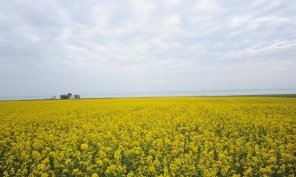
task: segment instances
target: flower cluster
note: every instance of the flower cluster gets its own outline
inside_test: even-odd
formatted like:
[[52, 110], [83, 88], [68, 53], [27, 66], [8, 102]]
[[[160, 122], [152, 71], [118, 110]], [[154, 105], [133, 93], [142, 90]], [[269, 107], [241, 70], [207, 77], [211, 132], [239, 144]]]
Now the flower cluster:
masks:
[[209, 176], [295, 176], [296, 148], [296, 99], [292, 98], [252, 97], [200, 97], [179, 97], [175, 98], [149, 98], [74, 100], [70, 101], [58, 100], [52, 101], [0, 102], [0, 176], [111, 176]]

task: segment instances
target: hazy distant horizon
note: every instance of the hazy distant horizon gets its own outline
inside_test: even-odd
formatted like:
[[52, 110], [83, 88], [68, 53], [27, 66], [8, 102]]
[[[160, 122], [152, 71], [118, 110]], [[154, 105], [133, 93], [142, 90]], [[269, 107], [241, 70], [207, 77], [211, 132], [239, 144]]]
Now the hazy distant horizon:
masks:
[[[221, 90], [207, 90], [185, 91], [179, 91], [157, 92], [136, 92], [130, 93], [132, 92], [126, 93], [87, 93], [89, 94], [81, 93], [75, 93], [69, 92], [73, 94], [77, 94], [81, 95], [81, 98], [109, 98], [132, 97], [147, 97], [176, 96], [219, 96], [252, 95], [257, 95], [280, 94], [296, 94], [296, 88], [288, 88], [286, 89], [243, 89]], [[60, 95], [63, 94], [68, 94], [66, 93], [60, 93], [62, 94], [50, 95], [46, 95], [12, 96], [0, 96], [0, 100], [19, 100], [42, 99], [48, 99], [54, 97], [52, 96], [56, 96], [56, 99], [60, 99]]]

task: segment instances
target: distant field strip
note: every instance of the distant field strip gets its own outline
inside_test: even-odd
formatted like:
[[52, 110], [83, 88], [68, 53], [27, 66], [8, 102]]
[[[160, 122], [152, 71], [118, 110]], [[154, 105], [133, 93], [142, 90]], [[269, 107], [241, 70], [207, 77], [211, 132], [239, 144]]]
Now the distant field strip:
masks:
[[172, 97], [170, 98], [136, 98], [36, 101], [20, 101], [0, 102], [0, 176], [111, 176], [208, 176], [287, 176], [296, 177], [296, 98], [266, 97]]

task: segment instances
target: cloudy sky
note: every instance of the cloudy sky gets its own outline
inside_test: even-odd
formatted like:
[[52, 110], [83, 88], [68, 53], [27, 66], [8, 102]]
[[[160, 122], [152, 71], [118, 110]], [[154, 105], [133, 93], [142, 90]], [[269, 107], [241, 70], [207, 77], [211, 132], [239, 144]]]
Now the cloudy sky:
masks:
[[63, 0], [12, 0], [8, 1], [0, 0], [0, 97], [25, 96], [50, 96], [68, 92], [86, 94], [187, 91], [206, 90], [253, 89], [277, 89], [296, 88], [296, 0], [220, 1], [216, 0], [156, 0], [108, 0], [104, 1], [92, 0], [81, 1]]

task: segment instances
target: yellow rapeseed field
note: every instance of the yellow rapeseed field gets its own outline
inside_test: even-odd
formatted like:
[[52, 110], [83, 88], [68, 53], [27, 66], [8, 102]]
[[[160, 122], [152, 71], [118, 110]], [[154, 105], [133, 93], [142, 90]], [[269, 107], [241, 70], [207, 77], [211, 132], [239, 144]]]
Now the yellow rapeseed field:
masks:
[[90, 176], [94, 177], [105, 176], [202, 176], [208, 177], [213, 176], [286, 176], [295, 177], [296, 170], [296, 98], [256, 97], [176, 97], [174, 98], [136, 98], [40, 101], [20, 101], [0, 102], [0, 176]]

